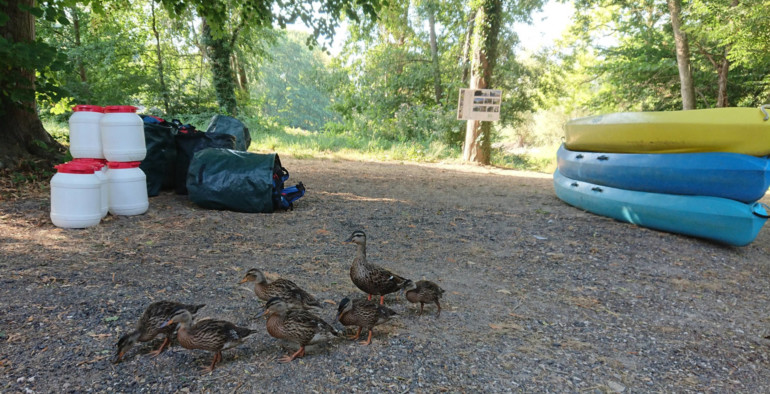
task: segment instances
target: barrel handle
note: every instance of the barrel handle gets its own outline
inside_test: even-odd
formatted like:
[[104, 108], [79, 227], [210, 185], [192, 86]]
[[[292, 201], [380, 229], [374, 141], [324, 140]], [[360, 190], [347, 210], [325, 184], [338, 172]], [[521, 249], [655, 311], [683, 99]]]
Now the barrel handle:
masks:
[[770, 218], [770, 214], [762, 214], [757, 212], [755, 208], [758, 206], [764, 208], [765, 212], [770, 212], [770, 208], [766, 204], [757, 202], [758, 203], [753, 204], [752, 209], [752, 213], [757, 216], [761, 218], [766, 219]]
[[770, 116], [767, 111], [767, 108], [770, 107], [770, 104], [765, 104], [761, 106], [760, 105], [760, 109], [765, 116], [763, 120], [766, 121], [769, 119], [770, 119]]

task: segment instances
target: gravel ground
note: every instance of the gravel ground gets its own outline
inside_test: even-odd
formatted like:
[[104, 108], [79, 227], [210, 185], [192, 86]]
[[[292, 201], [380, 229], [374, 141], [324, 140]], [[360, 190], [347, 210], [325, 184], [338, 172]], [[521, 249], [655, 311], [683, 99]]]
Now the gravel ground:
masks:
[[[46, 191], [0, 200], [0, 392], [275, 392], [631, 392], [664, 391], [767, 392], [770, 388], [767, 323], [769, 231], [764, 229], [750, 246], [737, 248], [641, 228], [586, 213], [562, 203], [554, 194], [550, 176], [484, 167], [338, 161], [281, 157], [294, 182], [303, 181], [309, 190], [293, 211], [268, 215], [205, 210], [168, 191], [152, 199], [147, 215], [107, 217], [99, 226], [83, 230], [62, 230], [51, 225]], [[435, 306], [427, 306], [424, 316], [416, 316], [419, 308], [392, 294], [385, 303], [401, 315], [376, 329], [370, 347], [344, 339], [308, 348], [307, 356], [285, 365], [276, 359], [297, 348], [268, 336], [262, 319], [255, 318], [261, 306], [248, 285], [237, 284], [248, 268], [260, 267], [269, 278], [290, 278], [325, 302], [324, 318], [331, 322], [340, 298], [362, 295], [349, 280], [348, 271], [356, 247], [341, 242], [357, 229], [367, 231], [369, 260], [415, 280], [430, 279], [445, 289], [441, 318], [435, 319]], [[214, 354], [175, 346], [154, 359], [147, 354], [161, 341], [135, 345], [119, 365], [109, 363], [118, 337], [131, 329], [147, 304], [162, 299], [208, 304], [198, 316], [220, 318], [261, 330], [244, 344], [223, 353], [223, 360], [211, 374], [199, 370], [210, 363]]]

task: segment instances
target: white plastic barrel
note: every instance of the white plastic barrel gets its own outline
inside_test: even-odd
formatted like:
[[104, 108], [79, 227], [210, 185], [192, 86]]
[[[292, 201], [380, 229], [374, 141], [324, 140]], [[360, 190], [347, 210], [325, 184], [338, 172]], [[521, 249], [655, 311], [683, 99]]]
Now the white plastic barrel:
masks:
[[69, 163], [75, 163], [92, 166], [95, 171], [94, 173], [101, 182], [100, 190], [101, 194], [101, 200], [100, 207], [102, 218], [107, 216], [109, 204], [109, 186], [107, 162], [103, 159], [75, 158]]
[[137, 161], [131, 162], [113, 162], [111, 161], [107, 163], [109, 168], [108, 172], [109, 186], [109, 212], [114, 215], [137, 215], [145, 213], [149, 206], [146, 180], [146, 176], [139, 166], [141, 162]]
[[103, 108], [95, 105], [78, 105], [73, 108], [73, 113], [69, 119], [69, 128], [70, 152], [73, 158], [104, 158], [100, 128], [100, 121], [103, 116]]
[[51, 205], [50, 218], [55, 226], [65, 228], [84, 228], [98, 225], [102, 217], [101, 210], [101, 182], [94, 173], [94, 168], [88, 165], [74, 164], [70, 162], [55, 166], [57, 172], [50, 181]]
[[104, 110], [105, 112], [100, 121], [100, 128], [103, 152], [106, 159], [112, 162], [128, 162], [145, 160], [146, 152], [143, 121], [140, 116], [135, 113], [138, 108], [131, 106], [107, 106]]

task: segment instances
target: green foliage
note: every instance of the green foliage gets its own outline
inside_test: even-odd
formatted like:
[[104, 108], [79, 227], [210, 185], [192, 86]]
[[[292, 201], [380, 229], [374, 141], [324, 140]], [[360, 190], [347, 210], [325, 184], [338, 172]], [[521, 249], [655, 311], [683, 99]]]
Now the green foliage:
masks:
[[[572, 42], [567, 56], [594, 51], [597, 59], [596, 65], [589, 68], [589, 74], [594, 74], [593, 83], [586, 87], [593, 97], [585, 106], [597, 112], [633, 110], [673, 110], [681, 108], [681, 101], [674, 41], [666, 2], [661, 0], [630, 1], [616, 0], [576, 0], [577, 17], [572, 33], [581, 40]], [[683, 29], [687, 32], [691, 55], [691, 65], [698, 108], [708, 108], [717, 105], [718, 81], [718, 67], [722, 67], [725, 58], [730, 60], [727, 88], [729, 104], [735, 106], [755, 106], [767, 101], [769, 94], [770, 45], [757, 34], [770, 26], [765, 9], [754, 2], [734, 2], [730, 0], [696, 0], [691, 2], [683, 2]], [[600, 40], [601, 36], [613, 36], [615, 41]]]
[[309, 35], [295, 32], [281, 34], [270, 49], [271, 56], [259, 67], [258, 83], [251, 85], [251, 95], [261, 108], [261, 115], [271, 118], [280, 119], [281, 123], [289, 127], [300, 128], [311, 131], [320, 131], [327, 122], [339, 121], [340, 117], [331, 110], [330, 86], [333, 77], [325, 66], [329, 61], [327, 55], [319, 50], [309, 50], [305, 44]]

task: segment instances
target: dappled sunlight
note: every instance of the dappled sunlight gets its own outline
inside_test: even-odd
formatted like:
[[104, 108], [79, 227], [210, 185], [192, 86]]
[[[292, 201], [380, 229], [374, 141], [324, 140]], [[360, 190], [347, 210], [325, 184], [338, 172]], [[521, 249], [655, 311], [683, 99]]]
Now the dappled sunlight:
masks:
[[13, 229], [20, 226], [11, 226], [4, 224], [0, 226], [0, 233], [4, 234], [4, 240], [0, 245], [3, 253], [16, 253], [23, 254], [28, 253], [30, 248], [37, 248], [66, 253], [82, 253], [82, 246], [78, 236], [83, 234], [82, 232], [87, 230], [51, 228], [43, 228], [33, 231]]
[[359, 196], [351, 193], [343, 193], [325, 192], [321, 191], [316, 194], [341, 198], [345, 200], [351, 201], [372, 202], [402, 203], [407, 203], [409, 201], [390, 198], [379, 198]]

